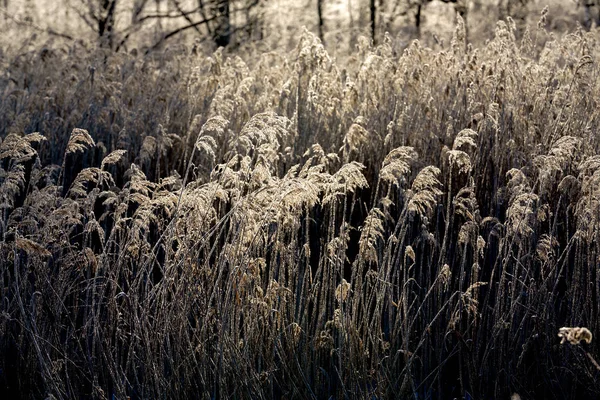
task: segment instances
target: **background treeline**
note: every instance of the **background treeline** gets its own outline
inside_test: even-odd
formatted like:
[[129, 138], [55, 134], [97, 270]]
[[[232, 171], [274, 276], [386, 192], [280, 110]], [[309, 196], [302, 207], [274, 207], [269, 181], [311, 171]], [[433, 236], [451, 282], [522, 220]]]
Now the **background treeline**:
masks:
[[382, 43], [387, 32], [403, 49], [416, 37], [428, 46], [439, 45], [443, 47], [452, 35], [456, 12], [464, 19], [467, 39], [478, 47], [493, 38], [493, 24], [511, 15], [517, 27], [516, 36], [520, 38], [527, 24], [534, 25], [542, 8], [548, 4], [551, 8], [547, 16], [547, 25], [550, 30], [560, 32], [573, 31], [578, 23], [587, 28], [600, 24], [600, 6], [596, 0], [314, 0], [22, 0], [1, 0], [0, 5], [0, 32], [8, 36], [0, 40], [6, 47], [20, 47], [27, 43], [34, 34], [38, 40], [57, 39], [92, 41], [116, 51], [153, 51], [181, 43], [195, 42], [198, 47], [215, 50], [216, 46], [246, 47], [250, 44], [258, 44], [264, 49], [285, 48], [289, 51], [295, 46], [304, 26], [316, 34], [329, 52], [337, 57], [346, 56], [348, 51], [353, 51], [359, 37], [367, 36], [376, 44]]
[[71, 41], [40, 46], [30, 42], [1, 56], [0, 86], [0, 393], [7, 398], [419, 398], [508, 398], [514, 391], [524, 398], [575, 399], [599, 397], [598, 344], [559, 345], [558, 330], [564, 326], [586, 326], [596, 337], [600, 331], [600, 171], [598, 30], [580, 28], [564, 36], [547, 31], [547, 10], [537, 22], [521, 32], [512, 17], [494, 24], [493, 40], [479, 48], [468, 44], [465, 22], [459, 17], [451, 40], [434, 50], [416, 41], [404, 49], [388, 35], [376, 47], [364, 36], [341, 64], [331, 57], [315, 33], [303, 32], [292, 52], [265, 51], [251, 46], [234, 51], [219, 49], [206, 58], [193, 46], [179, 45], [137, 54]]

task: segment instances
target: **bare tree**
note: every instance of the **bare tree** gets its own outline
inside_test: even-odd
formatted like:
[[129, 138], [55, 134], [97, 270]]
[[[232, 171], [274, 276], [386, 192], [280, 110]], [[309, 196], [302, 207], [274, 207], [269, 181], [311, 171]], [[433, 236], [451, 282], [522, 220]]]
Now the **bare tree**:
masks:
[[[154, 49], [160, 47], [169, 39], [190, 30], [194, 30], [199, 36], [212, 40], [217, 46], [226, 46], [230, 44], [235, 33], [244, 30], [248, 31], [255, 26], [257, 17], [251, 11], [265, 0], [198, 0], [194, 2], [177, 0], [135, 0], [131, 2], [123, 0], [69, 0], [71, 9], [75, 11], [89, 28], [96, 33], [102, 45], [117, 51], [129, 41], [132, 36], [149, 26], [156, 25], [158, 36], [154, 44], [149, 48]], [[117, 15], [121, 15], [130, 12], [129, 26], [116, 26]], [[233, 14], [240, 16], [236, 21], [242, 21], [240, 25], [233, 26]], [[162, 5], [166, 5], [166, 11]]]
[[[434, 0], [396, 0], [389, 3], [392, 3], [387, 6], [386, 19], [382, 22], [387, 31], [396, 19], [403, 17], [412, 16], [414, 19], [414, 25], [418, 36], [420, 36], [424, 10], [426, 5], [434, 1]], [[455, 11], [461, 15], [466, 22], [469, 5], [469, 0], [435, 0], [444, 3], [450, 3], [454, 4]]]
[[115, 26], [117, 8], [119, 4], [119, 0], [80, 0], [80, 2], [75, 4], [71, 2], [67, 3], [68, 7], [75, 11], [81, 19], [92, 31], [96, 33], [102, 46], [114, 48], [115, 44], [115, 34], [114, 30]]

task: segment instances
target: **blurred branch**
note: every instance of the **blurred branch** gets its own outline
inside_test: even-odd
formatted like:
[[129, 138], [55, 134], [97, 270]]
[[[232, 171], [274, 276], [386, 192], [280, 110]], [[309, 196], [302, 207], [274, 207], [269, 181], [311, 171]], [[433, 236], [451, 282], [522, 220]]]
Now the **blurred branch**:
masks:
[[132, 18], [132, 22], [136, 22], [138, 17], [143, 11], [148, 1], [149, 0], [138, 0], [134, 2], [133, 9]]
[[72, 36], [65, 33], [58, 32], [53, 29], [48, 27], [44, 28], [38, 25], [31, 21], [24, 21], [16, 17], [8, 12], [4, 7], [0, 7], [0, 12], [7, 18], [11, 20], [17, 24], [17, 25], [24, 26], [31, 28], [39, 32], [46, 33], [50, 35], [60, 37], [69, 40], [75, 40]]
[[[157, 49], [166, 41], [172, 37], [184, 32], [190, 29], [194, 29], [200, 33], [198, 27], [205, 25], [210, 36], [214, 30], [211, 30], [210, 22], [217, 21], [224, 15], [217, 13], [209, 17], [205, 16], [203, 1], [199, 0], [199, 5], [194, 11], [184, 12], [180, 6], [177, 10], [181, 10], [182, 14], [175, 14], [171, 13], [168, 15], [177, 18], [193, 14], [195, 12], [199, 12], [204, 17], [198, 21], [194, 21], [190, 18], [186, 18], [188, 24], [175, 29], [172, 31], [166, 34], [146, 51], [150, 52]], [[241, 7], [230, 10], [230, 13], [243, 12], [249, 12], [255, 7], [260, 4], [260, 0], [253, 0]], [[232, 34], [243, 29], [245, 27], [236, 27], [232, 29], [230, 28], [227, 33]], [[178, 1], [176, 0], [170, 0], [177, 5]]]
[[[178, 11], [186, 20], [189, 24], [193, 24], [195, 22], [189, 17], [189, 13], [185, 12], [182, 8], [177, 0], [171, 0], [171, 1]], [[194, 28], [199, 35], [201, 35], [201, 33], [198, 27], [199, 26], [194, 26]], [[198, 10], [198, 8], [197, 7], [194, 11], [194, 12]]]
[[[90, 11], [90, 15], [93, 19], [95, 21], [90, 21], [90, 20], [86, 14], [79, 8], [74, 6], [69, 2], [67, 2], [66, 5], [69, 9], [76, 13], [81, 19], [91, 30], [95, 32], [96, 28], [97, 19], [92, 11]], [[83, 0], [81, 0], [84, 5]]]
[[596, 368], [599, 372], [600, 370], [600, 365], [589, 352], [585, 351], [585, 352], [587, 356]]
[[[207, 18], [205, 11], [205, 7], [203, 1], [204, 0], [198, 0], [199, 11], [202, 18], [206, 20]], [[213, 34], [210, 24], [207, 24], [207, 30], [210, 36], [214, 35]]]
[[170, 38], [179, 34], [187, 30], [192, 29], [204, 24], [208, 24], [211, 21], [215, 20], [221, 16], [217, 15], [212, 17], [205, 19], [183, 26], [172, 31], [165, 35], [151, 47], [148, 51], [149, 52], [156, 49], [161, 46], [164, 42]]
[[174, 19], [184, 17], [188, 18], [188, 16], [197, 12], [201, 9], [197, 8], [189, 11], [180, 10], [178, 6], [179, 13], [152, 14], [145, 15], [135, 20], [135, 22], [138, 23], [153, 19]]

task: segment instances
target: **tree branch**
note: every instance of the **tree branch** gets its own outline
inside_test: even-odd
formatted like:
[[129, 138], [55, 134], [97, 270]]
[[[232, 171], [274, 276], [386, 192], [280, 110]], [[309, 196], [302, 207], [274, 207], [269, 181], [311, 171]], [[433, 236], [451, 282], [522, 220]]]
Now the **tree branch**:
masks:
[[[171, 0], [171, 1], [174, 5], [178, 11], [188, 22], [188, 23], [192, 24], [195, 22], [188, 16], [190, 15], [184, 12], [184, 11], [177, 0]], [[194, 28], [200, 36], [202, 34], [197, 26], [194, 27]]]
[[183, 26], [172, 31], [165, 35], [150, 48], [148, 49], [147, 53], [156, 49], [163, 43], [170, 38], [179, 34], [189, 29], [195, 28], [203, 24], [206, 24], [211, 21], [215, 20], [220, 16], [215, 16]]
[[141, 17], [136, 20], [136, 23], [141, 23], [147, 20], [154, 19], [173, 19], [177, 18], [186, 17], [199, 11], [201, 9], [197, 8], [189, 11], [185, 11], [181, 10], [181, 13], [175, 13], [155, 14], [151, 14], [145, 15]]

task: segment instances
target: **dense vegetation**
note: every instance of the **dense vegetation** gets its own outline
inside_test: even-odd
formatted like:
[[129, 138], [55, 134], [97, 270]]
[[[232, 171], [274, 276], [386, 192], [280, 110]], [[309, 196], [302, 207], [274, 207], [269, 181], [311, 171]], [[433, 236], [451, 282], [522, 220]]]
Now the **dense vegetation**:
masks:
[[581, 326], [600, 333], [600, 69], [596, 61], [600, 32], [579, 30], [560, 37], [545, 32], [543, 18], [517, 42], [513, 20], [497, 23], [494, 39], [478, 50], [467, 45], [460, 17], [452, 43], [436, 51], [414, 42], [401, 52], [389, 38], [375, 49], [362, 39], [351, 57], [339, 63], [332, 59], [314, 35], [306, 31], [292, 53], [248, 51], [242, 57], [219, 50], [207, 58], [183, 46], [147, 55], [116, 53], [75, 44], [44, 47], [2, 56], [0, 80], [0, 392], [6, 398], [259, 398], [509, 398], [514, 391], [524, 398], [576, 399], [600, 397], [598, 342], [560, 345], [557, 334], [562, 326]]

